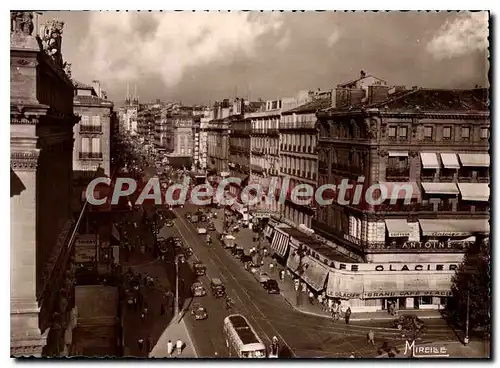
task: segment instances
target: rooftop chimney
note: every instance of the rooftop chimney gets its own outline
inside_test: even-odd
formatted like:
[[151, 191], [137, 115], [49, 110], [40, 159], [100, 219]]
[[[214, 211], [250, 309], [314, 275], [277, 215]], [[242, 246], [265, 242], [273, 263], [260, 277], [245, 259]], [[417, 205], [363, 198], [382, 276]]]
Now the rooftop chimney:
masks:
[[360, 78], [365, 78], [366, 77], [366, 73], [362, 70], [360, 72]]
[[103, 97], [101, 96], [101, 92], [100, 81], [98, 80], [93, 80], [92, 82], [92, 86], [96, 93], [97, 97]]

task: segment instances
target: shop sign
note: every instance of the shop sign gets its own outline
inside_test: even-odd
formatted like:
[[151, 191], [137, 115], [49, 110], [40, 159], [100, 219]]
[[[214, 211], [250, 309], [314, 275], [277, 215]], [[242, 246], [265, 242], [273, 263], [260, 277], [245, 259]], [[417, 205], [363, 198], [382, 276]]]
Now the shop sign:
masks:
[[456, 240], [440, 241], [435, 241], [431, 240], [423, 242], [419, 241], [407, 241], [402, 244], [395, 244], [395, 247], [403, 249], [462, 249], [467, 246], [473, 243], [469, 241]]
[[445, 231], [443, 232], [426, 232], [422, 235], [426, 236], [443, 237], [453, 237], [466, 236], [470, 235], [470, 232], [453, 232]]
[[96, 258], [96, 250], [95, 245], [81, 245], [75, 248], [75, 262], [80, 263], [93, 262]]
[[425, 296], [446, 297], [451, 296], [451, 291], [443, 291], [428, 290], [424, 291], [404, 291], [386, 292], [382, 291], [378, 292], [363, 292], [363, 298], [380, 298], [403, 297], [416, 297]]
[[375, 271], [454, 271], [459, 267], [455, 264], [450, 264], [447, 266], [441, 264], [433, 265], [427, 264], [429, 265], [422, 265], [418, 264], [414, 266], [409, 266], [404, 264], [402, 265], [394, 265], [390, 264], [388, 268], [384, 267], [384, 265], [379, 265], [375, 266]]
[[334, 295], [334, 297], [338, 298], [351, 299], [357, 299], [361, 298], [362, 293], [358, 293], [340, 292], [335, 292]]
[[410, 235], [410, 233], [408, 232], [389, 232], [388, 236], [391, 237], [409, 237]]

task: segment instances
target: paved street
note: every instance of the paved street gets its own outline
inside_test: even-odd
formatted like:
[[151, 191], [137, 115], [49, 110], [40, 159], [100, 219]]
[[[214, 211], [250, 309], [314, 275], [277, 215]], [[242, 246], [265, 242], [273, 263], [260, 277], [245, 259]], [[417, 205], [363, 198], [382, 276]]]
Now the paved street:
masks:
[[[283, 343], [281, 357], [347, 357], [353, 353], [360, 357], [374, 357], [379, 355], [378, 349], [385, 340], [392, 345], [400, 345], [403, 341], [399, 333], [390, 327], [388, 322], [360, 322], [353, 324], [333, 323], [330, 319], [301, 313], [292, 308], [281, 295], [269, 295], [249, 272], [245, 271], [241, 263], [230, 255], [228, 251], [222, 248], [216, 236], [212, 236], [213, 244], [210, 248], [205, 244], [204, 237], [197, 235], [195, 227], [184, 218], [184, 212], [196, 210], [194, 206], [188, 205], [183, 209], [174, 210], [178, 217], [175, 221], [175, 228], [186, 243], [192, 247], [195, 253], [193, 258], [202, 260], [207, 266], [207, 276], [202, 278], [207, 287], [211, 277], [219, 277], [225, 283], [229, 295], [235, 302], [234, 312], [247, 316], [267, 345], [275, 334]], [[228, 313], [224, 307], [223, 302], [208, 295], [200, 299], [210, 315], [208, 320], [195, 322], [188, 319], [187, 323], [200, 357], [214, 356], [216, 351], [220, 357], [226, 356], [226, 348], [221, 334], [215, 332], [222, 330], [222, 320]], [[455, 340], [453, 332], [446, 328], [444, 320], [437, 320], [427, 322], [427, 331], [422, 341]], [[375, 332], [377, 347], [369, 346], [366, 341], [366, 334], [371, 329]], [[252, 240], [247, 235], [246, 239]], [[242, 243], [238, 238], [237, 243]]]

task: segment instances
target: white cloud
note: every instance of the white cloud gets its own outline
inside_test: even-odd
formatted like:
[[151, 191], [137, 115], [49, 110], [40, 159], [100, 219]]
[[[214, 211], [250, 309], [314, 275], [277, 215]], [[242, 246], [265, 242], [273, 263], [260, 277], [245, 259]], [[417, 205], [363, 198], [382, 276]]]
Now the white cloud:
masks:
[[488, 12], [467, 12], [465, 13], [460, 13], [458, 17], [453, 22], [448, 21], [444, 24], [432, 40], [427, 44], [427, 49], [435, 58], [440, 59], [464, 55], [477, 50], [485, 50], [488, 46]]
[[333, 31], [327, 39], [327, 44], [329, 48], [333, 46], [339, 39], [339, 35], [338, 31]]
[[[255, 16], [250, 13], [236, 12], [227, 13], [205, 12], [183, 12], [149, 13], [121, 12], [97, 13], [91, 13], [89, 33], [80, 46], [80, 54], [88, 57], [90, 65], [86, 65], [96, 76], [101, 75], [108, 80], [129, 81], [148, 73], [159, 74], [166, 86], [171, 87], [180, 82], [187, 68], [195, 66], [202, 66], [212, 62], [231, 62], [235, 54], [239, 53], [250, 57], [254, 56], [257, 39], [265, 34], [277, 32], [282, 26], [282, 19], [278, 13], [265, 13]], [[148, 34], [147, 27], [152, 28]], [[157, 23], [156, 29], [151, 26]]]

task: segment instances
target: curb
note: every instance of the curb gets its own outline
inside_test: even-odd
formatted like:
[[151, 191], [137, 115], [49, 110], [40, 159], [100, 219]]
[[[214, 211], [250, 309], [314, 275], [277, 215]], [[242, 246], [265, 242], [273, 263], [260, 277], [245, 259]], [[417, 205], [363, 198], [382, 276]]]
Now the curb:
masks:
[[181, 324], [184, 329], [188, 340], [193, 350], [193, 352], [195, 356], [194, 358], [198, 358], [199, 356], [190, 334], [185, 323], [183, 319], [182, 319], [176, 323]]

